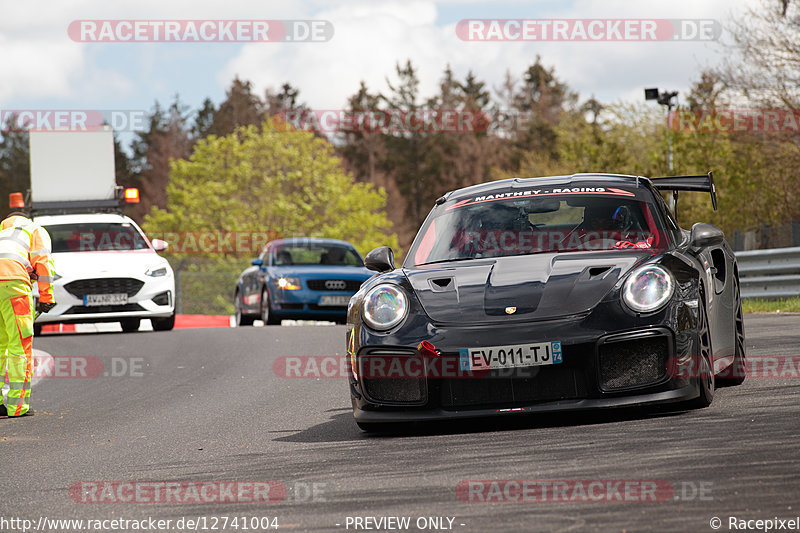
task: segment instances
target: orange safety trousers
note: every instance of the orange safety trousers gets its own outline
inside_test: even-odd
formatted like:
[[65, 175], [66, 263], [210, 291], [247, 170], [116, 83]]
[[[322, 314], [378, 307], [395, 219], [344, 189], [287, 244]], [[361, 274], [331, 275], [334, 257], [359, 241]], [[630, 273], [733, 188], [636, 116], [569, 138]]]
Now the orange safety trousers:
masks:
[[6, 404], [8, 416], [21, 416], [29, 410], [30, 397], [34, 366], [32, 347], [33, 337], [33, 301], [30, 285], [24, 281], [14, 280], [0, 281], [0, 368], [3, 372], [4, 382], [7, 377], [9, 388]]

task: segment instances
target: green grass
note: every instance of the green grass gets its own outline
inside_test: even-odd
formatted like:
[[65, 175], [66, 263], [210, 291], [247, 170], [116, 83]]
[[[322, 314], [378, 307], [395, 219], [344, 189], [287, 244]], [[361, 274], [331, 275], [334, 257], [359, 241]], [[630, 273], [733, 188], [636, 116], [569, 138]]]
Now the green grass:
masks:
[[791, 312], [800, 312], [800, 297], [795, 298], [771, 300], [759, 299], [742, 299], [742, 308], [744, 313], [768, 313]]

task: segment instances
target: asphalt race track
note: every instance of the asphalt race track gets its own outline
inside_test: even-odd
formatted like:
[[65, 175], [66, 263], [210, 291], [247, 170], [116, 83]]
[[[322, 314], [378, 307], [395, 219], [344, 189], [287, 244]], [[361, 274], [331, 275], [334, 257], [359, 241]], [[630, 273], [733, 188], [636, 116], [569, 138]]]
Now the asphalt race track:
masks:
[[[53, 519], [106, 520], [106, 530], [136, 530], [113, 525], [112, 519], [172, 520], [168, 528], [143, 529], [155, 531], [263, 531], [275, 525], [290, 531], [712, 531], [711, 518], [722, 519], [721, 531], [730, 531], [728, 519], [796, 519], [800, 512], [800, 376], [751, 377], [740, 387], [719, 388], [711, 408], [697, 411], [624, 411], [538, 417], [514, 417], [489, 421], [407, 427], [403, 435], [366, 435], [352, 421], [346, 383], [342, 378], [287, 378], [276, 375], [277, 357], [344, 355], [344, 326], [287, 326], [104, 334], [43, 335], [34, 346], [54, 356], [53, 377], [42, 377], [33, 390], [34, 417], [0, 420], [1, 462], [0, 531], [22, 531], [22, 518], [45, 531], [99, 531], [94, 527], [54, 527]], [[797, 356], [800, 343], [800, 315], [747, 315], [748, 356]], [[568, 481], [567, 498], [520, 499], [522, 481]], [[645, 489], [658, 486], [656, 501]], [[475, 492], [456, 491], [465, 487], [485, 487]], [[408, 527], [388, 517], [408, 518]], [[165, 496], [169, 482], [180, 488]], [[481, 496], [494, 495], [492, 502], [478, 501]], [[186, 528], [186, 520], [205, 520]]]

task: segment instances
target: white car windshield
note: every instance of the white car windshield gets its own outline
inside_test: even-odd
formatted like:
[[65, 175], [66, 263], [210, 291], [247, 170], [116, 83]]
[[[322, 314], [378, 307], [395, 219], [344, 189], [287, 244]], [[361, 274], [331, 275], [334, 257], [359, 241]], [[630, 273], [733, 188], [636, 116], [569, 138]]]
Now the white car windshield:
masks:
[[144, 236], [136, 227], [129, 223], [97, 222], [51, 225], [45, 227], [51, 238], [53, 253], [87, 252], [104, 251], [127, 251], [148, 249], [149, 247]]

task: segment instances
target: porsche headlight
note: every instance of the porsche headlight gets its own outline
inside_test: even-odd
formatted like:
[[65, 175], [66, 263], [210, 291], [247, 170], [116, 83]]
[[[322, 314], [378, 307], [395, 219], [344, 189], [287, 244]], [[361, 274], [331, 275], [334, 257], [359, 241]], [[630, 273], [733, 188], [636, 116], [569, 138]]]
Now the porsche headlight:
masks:
[[363, 316], [366, 323], [374, 329], [381, 330], [386, 330], [391, 328], [398, 324], [404, 319], [408, 312], [407, 297], [403, 290], [396, 286], [390, 285], [379, 285], [367, 292], [364, 298], [363, 309]]
[[645, 265], [633, 271], [628, 277], [623, 286], [622, 299], [628, 307], [637, 312], [651, 312], [657, 310], [669, 301], [673, 294], [675, 285], [672, 275], [665, 269], [657, 265]]

